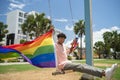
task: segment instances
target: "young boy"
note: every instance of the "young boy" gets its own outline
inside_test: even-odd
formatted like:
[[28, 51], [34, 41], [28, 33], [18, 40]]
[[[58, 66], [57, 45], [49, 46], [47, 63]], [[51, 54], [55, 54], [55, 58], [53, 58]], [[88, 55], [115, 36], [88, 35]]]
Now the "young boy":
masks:
[[82, 64], [78, 64], [72, 63], [72, 62], [67, 60], [67, 57], [66, 50], [63, 43], [64, 43], [65, 39], [66, 39], [66, 35], [63, 33], [61, 33], [57, 35], [57, 39], [58, 39], [57, 43], [55, 45], [56, 49], [55, 52], [56, 50], [57, 62], [57, 68], [59, 72], [62, 72], [64, 70], [71, 70], [85, 73], [95, 76], [100, 77], [105, 76], [106, 78], [106, 80], [111, 80], [111, 78], [115, 69], [117, 68], [117, 64], [114, 64], [110, 67], [112, 68], [108, 68], [105, 70], [103, 70], [96, 68], [92, 66], [86, 65], [88, 64], [84, 65]]

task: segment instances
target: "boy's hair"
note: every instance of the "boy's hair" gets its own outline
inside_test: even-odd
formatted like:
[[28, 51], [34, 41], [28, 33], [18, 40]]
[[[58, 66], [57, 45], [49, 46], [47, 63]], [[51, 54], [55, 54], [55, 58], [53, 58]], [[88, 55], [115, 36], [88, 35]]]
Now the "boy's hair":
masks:
[[63, 33], [59, 33], [57, 36], [57, 38], [60, 38], [61, 37], [66, 39], [66, 35]]

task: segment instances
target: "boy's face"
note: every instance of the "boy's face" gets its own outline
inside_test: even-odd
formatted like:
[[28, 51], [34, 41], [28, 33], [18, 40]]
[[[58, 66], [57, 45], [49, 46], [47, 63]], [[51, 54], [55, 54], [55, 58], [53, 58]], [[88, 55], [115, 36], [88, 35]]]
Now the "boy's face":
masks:
[[64, 43], [65, 39], [64, 37], [60, 37], [59, 36], [58, 41], [60, 44]]

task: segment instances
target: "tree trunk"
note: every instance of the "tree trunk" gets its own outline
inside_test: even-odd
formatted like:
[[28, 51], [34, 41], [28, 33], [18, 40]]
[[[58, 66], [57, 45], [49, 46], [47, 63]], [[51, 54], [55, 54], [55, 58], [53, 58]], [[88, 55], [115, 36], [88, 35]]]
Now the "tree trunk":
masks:
[[100, 53], [98, 55], [100, 60], [101, 56]]
[[82, 34], [80, 37], [80, 59], [82, 59]]
[[113, 55], [114, 59], [117, 59], [116, 52], [115, 50]]
[[26, 41], [28, 41], [29, 35], [27, 32], [26, 37]]

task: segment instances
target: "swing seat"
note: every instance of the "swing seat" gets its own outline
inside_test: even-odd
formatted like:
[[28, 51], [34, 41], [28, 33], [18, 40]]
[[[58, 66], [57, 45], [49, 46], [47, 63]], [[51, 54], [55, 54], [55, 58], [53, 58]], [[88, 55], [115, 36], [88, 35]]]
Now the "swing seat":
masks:
[[53, 74], [51, 75], [56, 75], [65, 74], [65, 71], [56, 71], [51, 73]]
[[70, 70], [61, 70], [63, 71], [58, 71], [52, 72], [52, 75], [56, 76], [54, 75], [59, 75], [69, 73], [74, 72], [76, 71]]

